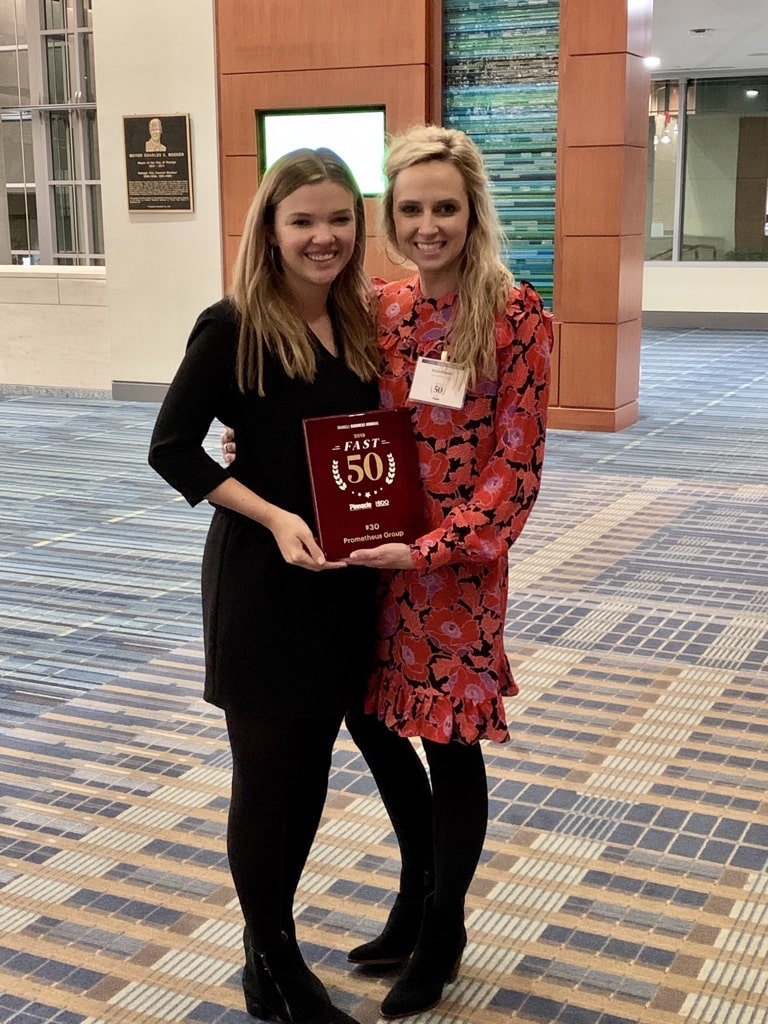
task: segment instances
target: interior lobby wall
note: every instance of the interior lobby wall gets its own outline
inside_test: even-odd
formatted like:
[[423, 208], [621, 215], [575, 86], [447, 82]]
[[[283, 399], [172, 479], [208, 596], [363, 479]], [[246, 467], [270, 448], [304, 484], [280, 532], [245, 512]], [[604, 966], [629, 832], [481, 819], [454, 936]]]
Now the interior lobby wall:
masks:
[[[108, 325], [113, 395], [117, 397], [144, 399], [161, 394], [180, 361], [188, 332], [201, 308], [221, 295], [221, 245], [213, 0], [93, 0], [94, 34], [107, 272]], [[123, 133], [123, 115], [189, 114], [194, 211], [190, 213], [128, 213]]]
[[[0, 326], [4, 340], [0, 361], [0, 387], [112, 388], [118, 398], [158, 398], [179, 362], [189, 327], [204, 304], [218, 299], [224, 286], [223, 261], [231, 266], [243, 216], [256, 184], [255, 111], [260, 104], [355, 102], [378, 102], [383, 90], [391, 90], [390, 129], [440, 115], [440, 0], [397, 0], [385, 10], [368, 0], [316, 0], [305, 23], [293, 24], [284, 13], [295, 4], [267, 0], [259, 5], [258, 24], [252, 2], [227, 0], [94, 0], [95, 46], [107, 262], [106, 272], [97, 268], [5, 267], [0, 276]], [[643, 326], [768, 328], [768, 265], [646, 264], [643, 273]], [[128, 214], [122, 124], [123, 115], [188, 112], [191, 118], [195, 208], [192, 214]], [[373, 232], [369, 269], [385, 276], [401, 276], [402, 268], [387, 261]], [[217, 18], [229, 20], [217, 70], [215, 59]], [[334, 25], [333, 44], [319, 34], [318, 23]], [[570, 203], [572, 215], [589, 216], [591, 207]], [[216, 104], [219, 90], [223, 99], [220, 118]], [[616, 382], [607, 381], [611, 400]], [[619, 343], [637, 344], [634, 336]]]
[[109, 391], [111, 384], [110, 356], [107, 335], [106, 271], [104, 267], [0, 266], [0, 389], [7, 392], [54, 389], [72, 394]]

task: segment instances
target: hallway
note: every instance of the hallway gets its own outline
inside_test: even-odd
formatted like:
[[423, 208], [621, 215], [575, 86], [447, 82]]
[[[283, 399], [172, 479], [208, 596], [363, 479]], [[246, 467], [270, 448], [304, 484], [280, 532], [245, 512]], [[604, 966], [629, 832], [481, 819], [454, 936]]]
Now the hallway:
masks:
[[[553, 1024], [768, 1024], [768, 338], [760, 332], [652, 331], [644, 332], [640, 422], [617, 435], [550, 432], [542, 494], [511, 559], [508, 649], [521, 694], [509, 703], [512, 743], [486, 747], [492, 816], [483, 860], [469, 897], [469, 943], [459, 978], [423, 1024], [501, 1024], [511, 1019]], [[210, 511], [190, 508], [145, 465], [155, 407], [89, 396], [33, 395], [0, 392], [2, 509], [0, 541], [0, 1024], [151, 1024], [155, 1021], [246, 1024], [239, 984], [241, 922], [223, 853], [229, 760], [220, 712], [202, 703], [198, 564]], [[344, 951], [376, 933], [391, 901], [399, 867], [393, 835], [361, 758], [343, 733], [337, 746], [327, 811], [300, 891], [297, 918], [304, 951], [343, 1008], [371, 1024], [391, 978], [350, 968]]]

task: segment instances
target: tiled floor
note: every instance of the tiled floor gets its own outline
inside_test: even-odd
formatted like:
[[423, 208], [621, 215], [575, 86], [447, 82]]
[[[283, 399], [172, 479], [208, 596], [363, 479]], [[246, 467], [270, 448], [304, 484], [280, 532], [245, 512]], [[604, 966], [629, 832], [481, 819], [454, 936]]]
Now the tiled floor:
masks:
[[[645, 334], [640, 421], [619, 435], [551, 433], [541, 501], [513, 552], [507, 640], [522, 694], [510, 703], [513, 743], [486, 747], [493, 813], [485, 854], [470, 897], [470, 942], [459, 979], [423, 1024], [496, 1024], [510, 1019], [559, 1024], [767, 1024], [768, 1007], [768, 337], [759, 333], [651, 332]], [[2, 501], [0, 553], [0, 1022], [79, 1024], [170, 1021], [246, 1023], [238, 985], [240, 922], [223, 853], [229, 760], [219, 712], [202, 703], [197, 574], [208, 511], [191, 510], [146, 468], [145, 453], [155, 407], [89, 399], [0, 394]], [[340, 737], [327, 812], [301, 891], [297, 917], [305, 951], [342, 1006], [372, 1024], [389, 979], [349, 968], [344, 951], [375, 932], [389, 904], [398, 862], [387, 820], [351, 741]]]

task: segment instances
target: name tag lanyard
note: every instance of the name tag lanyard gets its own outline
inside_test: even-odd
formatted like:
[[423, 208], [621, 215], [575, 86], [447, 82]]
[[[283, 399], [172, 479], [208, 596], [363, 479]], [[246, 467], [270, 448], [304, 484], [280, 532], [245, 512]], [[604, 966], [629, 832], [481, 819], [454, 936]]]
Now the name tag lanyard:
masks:
[[468, 381], [468, 372], [466, 368], [460, 367], [451, 362], [449, 347], [445, 347], [439, 359], [422, 356], [418, 357], [409, 396], [410, 401], [421, 402], [459, 410], [464, 406]]

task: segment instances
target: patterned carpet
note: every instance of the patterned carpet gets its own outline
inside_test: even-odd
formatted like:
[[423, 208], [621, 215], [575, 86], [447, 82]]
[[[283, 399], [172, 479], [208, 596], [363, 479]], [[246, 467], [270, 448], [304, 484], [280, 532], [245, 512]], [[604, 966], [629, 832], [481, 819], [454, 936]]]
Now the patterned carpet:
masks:
[[[767, 1024], [768, 1014], [768, 337], [757, 333], [645, 332], [640, 420], [620, 435], [551, 432], [542, 497], [512, 557], [507, 641], [522, 695], [510, 702], [513, 742], [486, 748], [492, 815], [485, 853], [469, 899], [469, 944], [459, 977], [437, 1009], [416, 1019], [425, 1024], [500, 1024], [511, 1019], [549, 1024]], [[151, 1024], [158, 1021], [246, 1024], [239, 984], [240, 920], [223, 852], [229, 762], [220, 713], [202, 703], [197, 573], [208, 510], [191, 510], [146, 467], [145, 454], [155, 406], [115, 403], [97, 396], [26, 395], [0, 394], [2, 509], [0, 529], [0, 1023]], [[296, 908], [303, 949], [342, 1007], [370, 1024], [392, 978], [348, 967], [344, 951], [375, 933], [391, 901], [399, 863], [387, 819], [354, 746], [344, 734], [338, 742], [330, 798]]]

